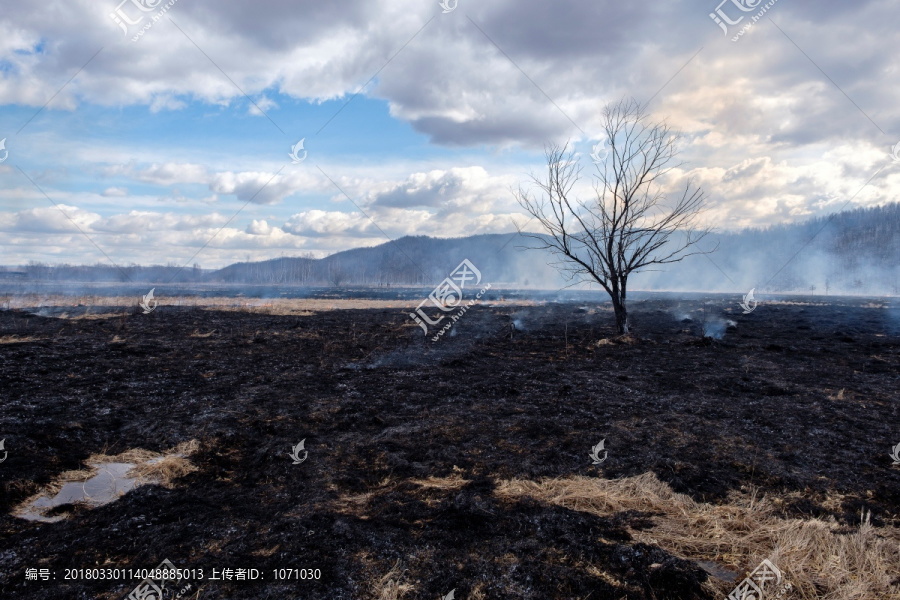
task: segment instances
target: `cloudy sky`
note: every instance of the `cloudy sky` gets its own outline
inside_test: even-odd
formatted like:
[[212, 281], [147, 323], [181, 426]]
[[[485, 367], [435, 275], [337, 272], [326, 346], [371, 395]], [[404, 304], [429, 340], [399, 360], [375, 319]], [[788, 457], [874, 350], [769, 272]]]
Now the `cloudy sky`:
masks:
[[[770, 6], [758, 0], [679, 0], [638, 2], [565, 0], [418, 0], [362, 1], [252, 0], [47, 0], [41, 3], [4, 1], [0, 19], [0, 167], [0, 263], [48, 262], [224, 265], [234, 261], [311, 253], [318, 256], [413, 234], [445, 237], [513, 231], [527, 220], [510, 191], [541, 169], [544, 144], [570, 141], [591, 173], [590, 151], [599, 136], [603, 105], [630, 96], [683, 133], [680, 176], [693, 177], [709, 195], [705, 219], [720, 230], [791, 221], [900, 199], [900, 162], [892, 161], [891, 148], [900, 141], [900, 50], [896, 0], [779, 0]], [[763, 9], [767, 12], [738, 38], [738, 34]]]

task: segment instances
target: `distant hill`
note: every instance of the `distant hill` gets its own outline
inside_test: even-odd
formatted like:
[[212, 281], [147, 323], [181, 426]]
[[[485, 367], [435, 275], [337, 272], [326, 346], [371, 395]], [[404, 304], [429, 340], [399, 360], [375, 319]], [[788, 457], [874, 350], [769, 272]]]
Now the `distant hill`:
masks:
[[[709, 236], [703, 243], [704, 249], [719, 248], [709, 256], [695, 256], [657, 270], [640, 273], [629, 282], [633, 290], [734, 291], [754, 287], [763, 292], [900, 294], [900, 204], [894, 203], [882, 207], [852, 210], [804, 222]], [[556, 289], [568, 284], [550, 264], [555, 259], [544, 251], [524, 249], [535, 245], [535, 240], [515, 234], [447, 238], [410, 236], [369, 248], [350, 249], [324, 258], [285, 257], [258, 262], [236, 263], [215, 271], [171, 266], [133, 266], [120, 269], [108, 266], [30, 265], [8, 269], [7, 280], [26, 281], [167, 282], [249, 284], [329, 286], [372, 285], [412, 285], [433, 287], [466, 258], [480, 270], [485, 280], [497, 286]]]
[[340, 286], [364, 284], [375, 285], [381, 284], [430, 286], [442, 280], [466, 258], [473, 263], [491, 282], [520, 284], [529, 287], [536, 287], [544, 281], [558, 279], [555, 270], [547, 265], [545, 255], [527, 255], [519, 248], [530, 241], [516, 234], [496, 234], [456, 238], [432, 238], [425, 236], [409, 236], [374, 247], [349, 250], [321, 259], [297, 258], [279, 258], [261, 262], [233, 264], [209, 275], [207, 281], [234, 283], [291, 283]]

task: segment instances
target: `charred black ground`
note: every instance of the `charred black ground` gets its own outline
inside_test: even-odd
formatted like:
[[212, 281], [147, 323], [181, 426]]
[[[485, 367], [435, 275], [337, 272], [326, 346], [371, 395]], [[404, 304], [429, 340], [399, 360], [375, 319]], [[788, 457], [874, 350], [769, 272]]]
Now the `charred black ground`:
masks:
[[[709, 597], [699, 587], [707, 575], [697, 565], [631, 539], [626, 528], [649, 527], [654, 515], [625, 513], [605, 519], [538, 503], [497, 501], [492, 492], [496, 479], [582, 475], [615, 478], [650, 472], [698, 500], [723, 502], [729, 491], [757, 485], [764, 494], [797, 498], [781, 505], [788, 516], [834, 516], [849, 526], [859, 522], [860, 510], [871, 511], [873, 524], [899, 523], [900, 468], [890, 466], [889, 450], [900, 441], [898, 306], [864, 299], [764, 305], [744, 316], [730, 297], [688, 302], [644, 301], [631, 307], [637, 342], [595, 344], [613, 336], [611, 313], [581, 304], [474, 307], [454, 327], [455, 334], [433, 344], [401, 310], [343, 310], [296, 316], [161, 307], [154, 312], [83, 319], [41, 317], [22, 310], [0, 311], [0, 403], [0, 432], [10, 456], [0, 466], [0, 597], [38, 599], [124, 597], [138, 582], [60, 581], [64, 569], [100, 566], [150, 568], [167, 558], [180, 568], [256, 567], [266, 574], [265, 584], [204, 583], [200, 598], [360, 599], [373, 597], [376, 582], [400, 560], [404, 582], [416, 587], [407, 597], [438, 599], [453, 589], [462, 600], [476, 587], [488, 598], [688, 599]], [[115, 454], [134, 447], [160, 452], [193, 438], [202, 444], [192, 460], [199, 470], [177, 481], [175, 490], [149, 484], [102, 508], [71, 507], [70, 519], [37, 525], [9, 516], [11, 509], [64, 471], [79, 469], [91, 453]], [[320, 568], [320, 582], [275, 582], [274, 568]], [[469, 479], [460, 489], [427, 488], [413, 482], [433, 476]], [[56, 582], [24, 582], [27, 567], [54, 569]], [[590, 448], [604, 437], [609, 454], [602, 466], [591, 466]], [[310, 456], [295, 466], [287, 453], [303, 438]], [[842, 494], [839, 509], [826, 509], [824, 499]], [[703, 324], [722, 339], [702, 338]]]

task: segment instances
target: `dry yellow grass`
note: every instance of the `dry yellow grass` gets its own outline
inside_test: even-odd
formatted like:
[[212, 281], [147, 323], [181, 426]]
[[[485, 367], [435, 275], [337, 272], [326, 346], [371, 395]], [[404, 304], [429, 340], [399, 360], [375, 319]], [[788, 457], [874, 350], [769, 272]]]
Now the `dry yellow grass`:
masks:
[[153, 482], [171, 488], [175, 480], [199, 469], [184, 457], [173, 455], [170, 455], [161, 457], [158, 461], [140, 464], [130, 471], [127, 476], [133, 477], [143, 482]]
[[[337, 310], [382, 309], [394, 309], [407, 312], [415, 308], [421, 300], [417, 298], [413, 300], [334, 299], [312, 298], [256, 298], [225, 296], [168, 296], [159, 292], [155, 299], [160, 307], [172, 306], [179, 307], [197, 307], [209, 310], [224, 311], [236, 311], [260, 314], [300, 316], [312, 316], [318, 312]], [[26, 294], [10, 298], [8, 307], [16, 309], [29, 309], [71, 307], [86, 307], [87, 312], [71, 316], [67, 313], [55, 314], [54, 317], [75, 320], [84, 320], [119, 318], [131, 315], [138, 307], [140, 296], [85, 296], [77, 297], [54, 294], [43, 295]], [[487, 306], [535, 306], [547, 303], [528, 300], [504, 300], [492, 300]], [[90, 313], [91, 307], [104, 308], [125, 308], [124, 312], [109, 311], [98, 313]]]
[[400, 561], [398, 560], [391, 569], [381, 579], [376, 582], [374, 596], [376, 600], [399, 600], [405, 597], [408, 593], [414, 589], [414, 586], [401, 582], [403, 575], [403, 571], [400, 566]]
[[48, 338], [41, 338], [30, 336], [26, 336], [8, 335], [6, 336], [0, 336], [0, 344], [5, 344], [24, 343], [40, 341], [47, 339]]
[[360, 520], [368, 520], [369, 517], [366, 511], [369, 503], [377, 494], [376, 492], [369, 492], [365, 493], [352, 495], [343, 495], [338, 499], [327, 504], [329, 509], [341, 514], [357, 516]]
[[151, 460], [162, 456], [157, 453], [139, 448], [127, 450], [117, 455], [93, 454], [85, 460], [85, 464], [96, 465], [111, 463], [139, 463]]
[[280, 549], [280, 544], [277, 544], [271, 548], [265, 549], [259, 549], [251, 552], [254, 556], [265, 557], [267, 558], [272, 556], [274, 553]]
[[172, 488], [174, 480], [198, 469], [187, 458], [199, 449], [199, 443], [196, 439], [181, 444], [161, 454], [138, 448], [128, 450], [116, 455], [93, 454], [84, 461], [90, 468], [63, 472], [37, 493], [32, 495], [13, 510], [13, 514], [20, 515], [28, 511], [28, 507], [41, 497], [54, 497], [61, 491], [65, 484], [75, 482], [85, 482], [98, 474], [104, 464], [117, 463], [128, 463], [137, 465], [125, 475], [138, 480], [135, 484], [154, 483]]
[[[375, 498], [396, 489], [397, 483], [389, 477], [383, 480], [375, 487], [366, 492], [355, 494], [342, 494], [339, 498], [327, 501], [322, 504], [322, 509], [348, 515], [352, 515], [362, 520], [366, 520], [370, 518], [368, 512], [370, 501]], [[336, 490], [336, 485], [331, 488]]]
[[[779, 519], [771, 502], [751, 496], [734, 496], [728, 504], [716, 505], [695, 502], [688, 496], [677, 493], [651, 473], [615, 480], [580, 477], [535, 481], [507, 480], [499, 482], [495, 493], [500, 498], [514, 500], [527, 496], [552, 504], [603, 516], [626, 510], [635, 510], [656, 513], [654, 528], [630, 532], [637, 541], [656, 545], [681, 558], [720, 562], [744, 572], [752, 570], [765, 558], [771, 558], [793, 586], [795, 598], [838, 600], [899, 600], [900, 592], [890, 583], [900, 572], [900, 530], [894, 527], [874, 528], [866, 516], [855, 531], [847, 533], [833, 520]], [[735, 585], [711, 578], [707, 585], [714, 594], [727, 594]]]
[[617, 336], [613, 338], [605, 338], [600, 340], [595, 343], [595, 347], [599, 347], [611, 345], [620, 345], [624, 344], [631, 345], [638, 344], [640, 340], [632, 335], [627, 334], [625, 335]]
[[445, 490], [459, 490], [471, 481], [463, 478], [461, 474], [462, 470], [454, 466], [454, 471], [450, 476], [444, 477], [438, 477], [430, 476], [426, 479], [415, 479], [409, 481], [423, 488]]
[[212, 336], [217, 331], [215, 330], [205, 333], [201, 333], [196, 328], [188, 337], [195, 338], [207, 338]]
[[827, 397], [829, 400], [836, 401], [841, 401], [845, 399], [845, 389], [840, 389], [837, 394], [828, 395]]
[[[138, 462], [137, 466], [129, 472], [128, 476], [135, 477], [142, 481], [151, 481], [167, 487], [172, 487], [174, 480], [199, 469], [187, 459], [199, 449], [199, 443], [196, 439], [187, 442], [183, 442], [160, 455], [153, 455], [151, 459], [142, 461], [126, 461], [130, 462]], [[141, 449], [135, 452], [146, 452]]]

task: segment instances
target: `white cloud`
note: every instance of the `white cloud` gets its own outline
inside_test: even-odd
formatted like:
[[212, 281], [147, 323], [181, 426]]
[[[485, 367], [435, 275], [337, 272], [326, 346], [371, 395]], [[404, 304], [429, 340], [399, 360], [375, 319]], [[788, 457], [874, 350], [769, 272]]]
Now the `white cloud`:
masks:
[[301, 189], [299, 178], [280, 176], [272, 173], [252, 172], [233, 173], [229, 172], [215, 174], [210, 184], [210, 189], [217, 194], [230, 194], [245, 202], [252, 202], [256, 204], [273, 204], [281, 201], [287, 196]]
[[182, 183], [205, 183], [208, 179], [207, 171], [204, 166], [197, 164], [186, 164], [166, 163], [161, 165], [154, 164], [149, 167], [133, 173], [134, 178], [140, 181], [161, 185], [170, 185]]
[[364, 236], [368, 237], [381, 235], [370, 219], [357, 212], [348, 213], [336, 211], [311, 210], [296, 214], [285, 223], [284, 230], [297, 235], [316, 237], [339, 235]]
[[419, 207], [438, 209], [447, 212], [464, 210], [475, 213], [488, 211], [500, 200], [507, 200], [511, 198], [510, 187], [517, 183], [514, 178], [507, 176], [491, 177], [483, 167], [468, 167], [413, 173], [405, 181], [369, 194], [369, 201], [376, 207], [406, 208]]
[[271, 109], [278, 108], [278, 104], [273, 100], [264, 95], [255, 99], [249, 105], [248, 110], [248, 114], [255, 116], [264, 116], [263, 112], [267, 112]]
[[[72, 108], [82, 101], [108, 105], [145, 104], [155, 111], [183, 108], [189, 98], [213, 103], [244, 102], [245, 91], [264, 109], [276, 107], [270, 89], [315, 102], [350, 95], [378, 71], [378, 81], [366, 92], [389, 101], [392, 114], [445, 144], [512, 143], [539, 144], [547, 139], [580, 134], [566, 116], [588, 132], [595, 125], [599, 106], [626, 93], [645, 100], [659, 90], [702, 45], [706, 49], [659, 94], [656, 105], [688, 107], [694, 115], [704, 109], [721, 118], [713, 103], [693, 102], [717, 85], [733, 100], [732, 124], [771, 124], [778, 112], [817, 118], [814, 130], [808, 118], [783, 122], [779, 136], [795, 136], [817, 132], [819, 138], [847, 131], [846, 125], [863, 126], [855, 109], [774, 27], [758, 24], [750, 37], [732, 45], [708, 17], [708, 1], [692, 0], [652, 9], [608, 1], [591, 4], [568, 0], [551, 5], [537, 0], [510, 0], [466, 7], [444, 16], [435, 4], [404, 0], [391, 3], [351, 2], [294, 7], [275, 0], [218, 3], [215, 8], [197, 3], [177, 3], [168, 14], [191, 39], [164, 18], [136, 44], [123, 39], [108, 15], [110, 9], [85, 0], [74, 0], [49, 6], [9, 5], [0, 21], [1, 56], [15, 66], [0, 77], [0, 103], [43, 104], [99, 47], [105, 49], [50, 105]], [[885, 50], [897, 36], [890, 24], [893, 5], [889, 0], [868, 0], [854, 3], [852, 11], [833, 0], [819, 3], [814, 14], [780, 2], [772, 11], [800, 46], [887, 126], [900, 121], [893, 99], [900, 85], [882, 76], [897, 71], [899, 57]], [[760, 113], [767, 97], [776, 115]], [[830, 39], [854, 40], [854, 44], [831, 44]], [[27, 52], [43, 41], [43, 54]], [[240, 86], [240, 90], [218, 71], [217, 65]], [[434, 16], [434, 20], [410, 42], [410, 38]], [[752, 110], [739, 111], [741, 102]]]
[[255, 218], [247, 228], [246, 232], [253, 235], [262, 236], [268, 235], [271, 233], [272, 229], [268, 224], [266, 220], [255, 220]]
[[[41, 119], [88, 103], [114, 108], [140, 105], [155, 113], [207, 106], [241, 108], [257, 116], [244, 91], [289, 130], [287, 97], [314, 102], [349, 97], [378, 72], [363, 94], [386, 101], [391, 114], [434, 142], [460, 153], [438, 163], [418, 156], [322, 166], [360, 207], [353, 206], [313, 167], [279, 172], [276, 158], [242, 163], [220, 156], [204, 159], [177, 145], [178, 131], [162, 131], [176, 143], [163, 154], [116, 139], [109, 146], [33, 133], [15, 140], [19, 149], [46, 161], [74, 157], [67, 168], [107, 178], [102, 194], [67, 192], [65, 167], [41, 171], [39, 182], [56, 202], [64, 202], [75, 222], [123, 248], [153, 232], [159, 244], [189, 245], [207, 239], [245, 202], [252, 206], [214, 240], [210, 257], [229, 247], [254, 249], [265, 243], [325, 251], [408, 234], [457, 235], [510, 230], [512, 217], [522, 214], [508, 190], [524, 180], [528, 165], [503, 162], [509, 155], [522, 157], [547, 142], [596, 137], [601, 106], [626, 94], [650, 103], [652, 114], [684, 132], [684, 167], [675, 174], [693, 176], [710, 195], [707, 219], [721, 227], [760, 225], [824, 214], [842, 207], [887, 159], [887, 149], [900, 139], [900, 93], [898, 43], [891, 0], [821, 1], [814, 10], [779, 2], [770, 13], [802, 51], [769, 22], [761, 22], [736, 45], [726, 40], [708, 15], [712, 7], [707, 0], [654, 5], [614, 2], [511, 0], [465, 4], [444, 16], [436, 4], [410, 0], [382, 3], [361, 0], [294, 5], [276, 1], [201, 3], [180, 2], [136, 44], [123, 37], [108, 15], [114, 5], [71, 0], [44, 4], [10, 3], [0, 17], [0, 105], [48, 106]], [[47, 202], [10, 165], [2, 165], [0, 229], [41, 246], [53, 236], [73, 232], [73, 224], [56, 208], [12, 210]], [[897, 199], [900, 190], [897, 173], [888, 170], [853, 200], [857, 206]], [[222, 203], [220, 214], [187, 216], [180, 213], [208, 203]], [[128, 198], [130, 213], [120, 213], [121, 198]], [[265, 215], [250, 212], [254, 205], [267, 207]], [[121, 157], [124, 164], [110, 165], [110, 156]], [[829, 74], [830, 82], [803, 53]]]

